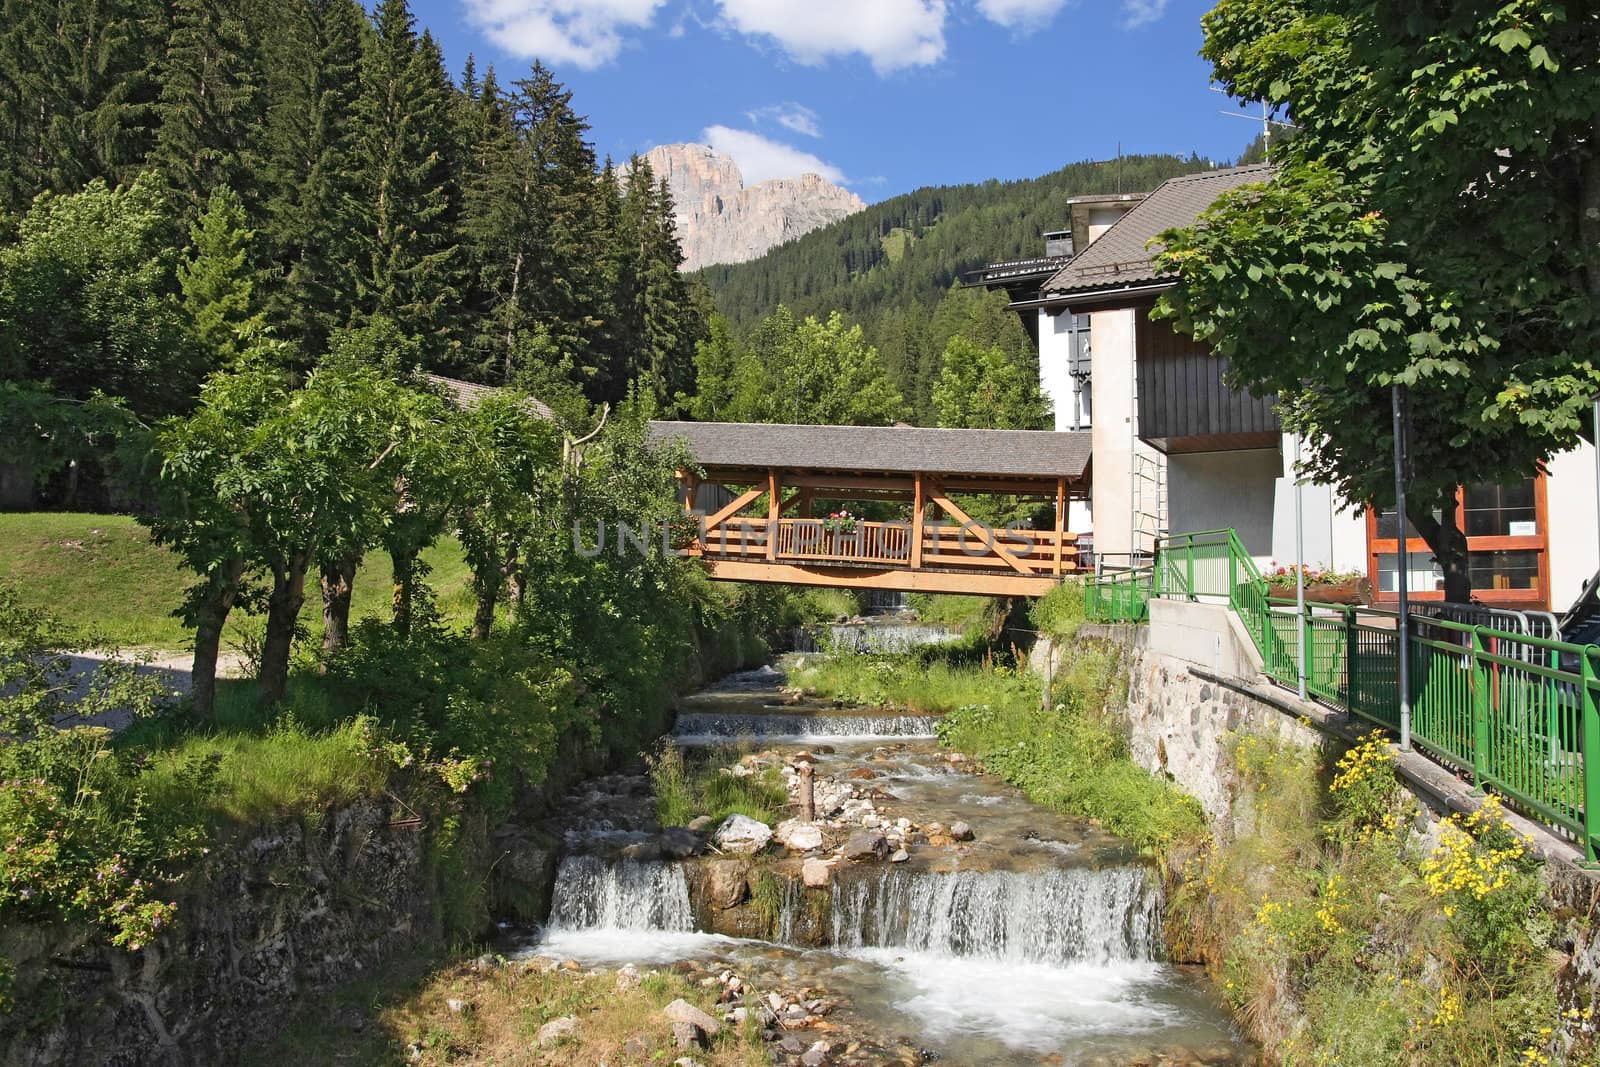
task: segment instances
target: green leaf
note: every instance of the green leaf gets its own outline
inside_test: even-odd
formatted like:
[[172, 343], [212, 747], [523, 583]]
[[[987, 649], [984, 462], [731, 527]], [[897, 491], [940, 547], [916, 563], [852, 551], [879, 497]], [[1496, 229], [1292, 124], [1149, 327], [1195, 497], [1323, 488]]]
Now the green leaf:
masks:
[[1489, 44], [1498, 47], [1507, 54], [1518, 48], [1528, 48], [1532, 42], [1531, 37], [1522, 29], [1514, 27], [1502, 31], [1491, 38]]

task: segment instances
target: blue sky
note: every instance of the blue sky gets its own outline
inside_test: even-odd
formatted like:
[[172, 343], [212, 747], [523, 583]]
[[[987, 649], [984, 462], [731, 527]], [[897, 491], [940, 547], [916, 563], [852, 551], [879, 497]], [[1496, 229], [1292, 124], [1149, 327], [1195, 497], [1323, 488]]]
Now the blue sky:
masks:
[[1200, 17], [1210, 4], [1188, 0], [413, 0], [418, 20], [439, 38], [456, 72], [469, 52], [495, 66], [502, 83], [523, 73], [538, 56], [571, 88], [599, 152], [621, 159], [664, 142], [706, 142], [736, 157], [749, 182], [812, 170], [847, 185], [870, 202], [924, 185], [1036, 176], [1072, 161], [1115, 157], [1119, 141], [1125, 153], [1172, 151], [1225, 160], [1238, 154], [1257, 130], [1250, 122], [1218, 113], [1234, 105], [1208, 88], [1209, 67], [1199, 57]]

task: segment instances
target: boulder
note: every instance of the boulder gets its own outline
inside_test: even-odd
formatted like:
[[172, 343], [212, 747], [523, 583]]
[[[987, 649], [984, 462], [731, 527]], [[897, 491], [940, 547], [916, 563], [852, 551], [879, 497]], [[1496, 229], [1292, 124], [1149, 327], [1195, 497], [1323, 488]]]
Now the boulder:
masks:
[[831, 880], [832, 868], [830, 864], [820, 859], [814, 858], [808, 858], [802, 865], [802, 878], [805, 885], [809, 888], [826, 888]]
[[909, 858], [909, 854], [903, 847], [894, 851], [889, 857], [889, 862], [894, 863], [906, 862]]
[[721, 1030], [721, 1024], [709, 1014], [691, 1004], [680, 997], [668, 1004], [661, 1012], [671, 1022], [688, 1024], [699, 1029], [708, 1035], [714, 1036]]
[[671, 1027], [675, 1046], [681, 1050], [688, 1050], [701, 1047], [705, 1041], [704, 1035], [700, 1029], [689, 1023], [681, 1022], [672, 1022]]
[[525, 923], [541, 922], [549, 913], [559, 858], [559, 847], [554, 840], [531, 831], [519, 830], [496, 835], [493, 845], [500, 857], [493, 865], [490, 885], [492, 897], [491, 904], [494, 914]]
[[749, 854], [757, 852], [766, 846], [772, 837], [772, 830], [763, 823], [740, 814], [729, 816], [718, 828], [713, 836], [714, 843], [722, 850]]
[[824, 841], [821, 829], [815, 823], [792, 819], [778, 823], [775, 835], [777, 840], [789, 850], [800, 852], [812, 851], [823, 847]]
[[688, 829], [698, 832], [708, 832], [711, 828], [714, 821], [710, 816], [704, 815], [700, 815], [691, 820], [688, 824]]
[[629, 844], [622, 849], [622, 855], [625, 859], [640, 863], [651, 863], [661, 860], [663, 855], [661, 845], [658, 840], [653, 839]]
[[842, 851], [843, 858], [851, 860], [884, 859], [888, 854], [888, 844], [884, 834], [875, 830], [860, 830], [851, 834]]
[[746, 899], [748, 888], [749, 861], [741, 859], [709, 861], [705, 865], [705, 893], [712, 905], [722, 911], [736, 907]]
[[557, 1044], [566, 1039], [575, 1036], [578, 1026], [577, 1018], [570, 1016], [566, 1016], [550, 1021], [541, 1026], [537, 1032], [536, 1038], [538, 1045], [542, 1048], [547, 1048]]
[[659, 838], [660, 850], [665, 857], [672, 859], [685, 859], [697, 854], [703, 849], [704, 841], [700, 833], [688, 827], [669, 827], [662, 832]]
[[630, 963], [625, 965], [617, 971], [615, 978], [615, 987], [618, 992], [625, 992], [639, 988], [642, 979], [634, 965]]
[[952, 824], [949, 828], [949, 836], [956, 841], [971, 841], [974, 837], [973, 831], [969, 824], [959, 821]]

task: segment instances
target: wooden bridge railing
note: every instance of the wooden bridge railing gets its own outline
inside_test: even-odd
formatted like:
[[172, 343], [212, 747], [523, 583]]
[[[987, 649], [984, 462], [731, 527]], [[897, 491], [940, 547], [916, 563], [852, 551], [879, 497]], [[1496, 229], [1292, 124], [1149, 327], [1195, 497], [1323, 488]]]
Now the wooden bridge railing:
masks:
[[1043, 530], [990, 530], [977, 524], [925, 526], [918, 553], [911, 522], [855, 522], [847, 526], [809, 518], [776, 519], [776, 537], [771, 539], [772, 521], [762, 517], [742, 517], [721, 522], [708, 531], [704, 542], [698, 545], [698, 554], [711, 558], [977, 570], [1008, 569], [1030, 575], [1045, 576], [1076, 572], [1078, 556], [1075, 534]]

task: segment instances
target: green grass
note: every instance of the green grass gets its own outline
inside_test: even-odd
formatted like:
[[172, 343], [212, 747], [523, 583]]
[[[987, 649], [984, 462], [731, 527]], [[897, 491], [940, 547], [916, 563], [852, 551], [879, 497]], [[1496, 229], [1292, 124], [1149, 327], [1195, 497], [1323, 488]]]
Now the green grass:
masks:
[[717, 824], [733, 814], [740, 814], [770, 825], [778, 820], [789, 799], [780, 772], [776, 767], [769, 767], [755, 774], [740, 777], [722, 772], [730, 763], [730, 749], [713, 749], [686, 759], [681, 749], [666, 743], [649, 760], [651, 777], [656, 796], [657, 816], [663, 826], [685, 825], [697, 816], [707, 815]]
[[916, 612], [920, 622], [943, 627], [958, 631], [964, 631], [972, 626], [991, 623], [999, 609], [999, 601], [989, 597], [948, 594], [922, 594], [912, 593], [907, 598], [908, 606]]
[[[173, 614], [192, 579], [173, 554], [149, 541], [146, 529], [127, 516], [83, 513], [0, 513], [0, 581], [15, 583], [27, 607], [47, 608], [71, 629], [90, 633], [123, 647], [177, 650], [190, 646], [191, 634]], [[448, 536], [422, 554], [432, 571], [427, 580], [436, 593], [441, 614], [452, 624], [465, 624], [474, 610], [469, 575], [457, 542]], [[385, 614], [389, 607], [391, 568], [386, 554], [372, 553], [356, 575], [351, 620]], [[313, 574], [308, 582], [307, 600], [301, 619], [313, 641], [321, 641], [321, 602]], [[246, 633], [259, 633], [261, 618], [235, 612], [224, 640], [224, 648], [238, 647]]]
[[945, 714], [971, 704], [996, 704], [1011, 708], [1026, 708], [1038, 703], [1042, 683], [1018, 670], [987, 664], [969, 665], [928, 656], [908, 655], [854, 655], [807, 659], [807, 667], [791, 674], [791, 684], [853, 704], [900, 707], [926, 714]]
[[1030, 616], [1039, 634], [1060, 641], [1073, 639], [1084, 620], [1084, 586], [1081, 580], [1067, 579], [1045, 596], [1034, 602], [1030, 610]]
[[1198, 803], [1136, 765], [1128, 756], [1125, 739], [1113, 716], [1122, 699], [1123, 661], [1113, 648], [1080, 651], [1057, 684], [1049, 706], [1042, 701], [1043, 680], [1029, 673], [1019, 655], [1011, 664], [988, 657], [977, 663], [941, 660], [942, 649], [907, 655], [832, 657], [813, 663], [791, 676], [796, 685], [850, 702], [894, 706], [945, 716], [939, 727], [942, 742], [976, 757], [985, 769], [1021, 787], [1033, 801], [1065, 813], [1096, 819], [1111, 831], [1149, 850], [1200, 837], [1206, 826]]

